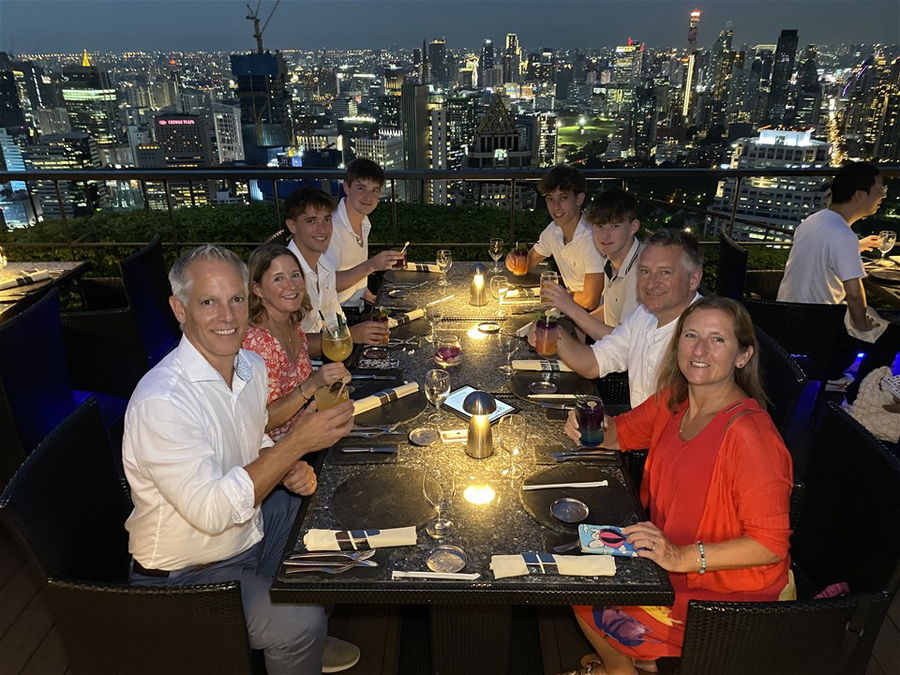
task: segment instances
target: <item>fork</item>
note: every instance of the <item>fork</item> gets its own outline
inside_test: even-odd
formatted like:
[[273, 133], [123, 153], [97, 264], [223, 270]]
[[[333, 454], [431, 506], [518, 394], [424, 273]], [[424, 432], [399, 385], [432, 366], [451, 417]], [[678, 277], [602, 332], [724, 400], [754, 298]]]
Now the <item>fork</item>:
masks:
[[356, 566], [352, 564], [347, 565], [343, 565], [336, 567], [290, 567], [286, 569], [286, 574], [292, 574], [310, 572], [319, 572], [329, 574], [339, 574], [347, 571]]
[[327, 558], [341, 557], [353, 561], [367, 560], [375, 555], [377, 549], [370, 549], [365, 551], [348, 552], [336, 551], [308, 552], [301, 552], [292, 554], [288, 558], [289, 560], [300, 559]]

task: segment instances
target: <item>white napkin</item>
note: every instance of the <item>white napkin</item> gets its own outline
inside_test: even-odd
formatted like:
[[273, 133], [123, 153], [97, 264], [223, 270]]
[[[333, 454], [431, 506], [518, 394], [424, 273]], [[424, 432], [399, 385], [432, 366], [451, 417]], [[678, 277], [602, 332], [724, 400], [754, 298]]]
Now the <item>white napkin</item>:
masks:
[[403, 325], [424, 316], [424, 309], [416, 309], [394, 318], [392, 317], [388, 319], [388, 328], [391, 329], [401, 325]]
[[0, 282], [0, 290], [5, 290], [33, 284], [40, 281], [46, 280], [51, 278], [49, 271], [44, 270], [40, 270], [33, 273], [20, 275], [12, 279]]
[[844, 319], [844, 324], [848, 334], [853, 337], [869, 343], [875, 343], [887, 328], [888, 321], [879, 316], [873, 308], [867, 307], [866, 311], [867, 317], [875, 324], [872, 329], [865, 331], [861, 331], [854, 327], [850, 319], [850, 312], [849, 307], [845, 314]]
[[525, 338], [528, 336], [530, 329], [534, 323], [533, 321], [528, 323], [521, 328], [516, 331], [516, 335], [521, 338]]
[[395, 528], [379, 530], [336, 530], [314, 529], [309, 530], [303, 539], [304, 545], [308, 551], [368, 550], [368, 549], [415, 545], [416, 541], [416, 530], [414, 526]]
[[441, 271], [439, 267], [435, 264], [411, 262], [407, 262], [406, 271], [440, 273]]
[[[605, 555], [577, 556], [557, 555], [546, 553], [530, 554], [548, 562], [532, 564], [530, 570], [524, 556], [529, 554], [509, 555], [492, 555], [490, 567], [494, 573], [495, 579], [532, 574], [557, 574], [567, 576], [614, 576], [616, 572], [616, 566], [613, 556]], [[545, 571], [541, 573], [541, 565]]]
[[354, 402], [354, 415], [356, 415], [376, 408], [390, 401], [398, 399], [418, 391], [419, 385], [417, 382], [411, 382], [389, 389], [384, 390]]
[[540, 287], [519, 287], [521, 288], [510, 289], [504, 296], [504, 300], [508, 299], [529, 298], [535, 298], [540, 296]]
[[573, 370], [564, 363], [560, 361], [551, 362], [538, 360], [512, 360], [512, 366], [514, 370], [533, 371], [548, 371], [573, 372]]

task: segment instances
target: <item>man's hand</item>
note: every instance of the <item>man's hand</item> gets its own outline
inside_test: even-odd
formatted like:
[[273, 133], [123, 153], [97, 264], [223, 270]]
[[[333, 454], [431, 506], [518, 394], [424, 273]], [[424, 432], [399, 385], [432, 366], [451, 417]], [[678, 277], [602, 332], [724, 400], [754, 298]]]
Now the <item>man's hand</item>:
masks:
[[290, 491], [301, 496], [309, 496], [315, 492], [317, 485], [317, 478], [315, 472], [309, 464], [302, 460], [297, 461], [281, 482]]
[[381, 271], [391, 269], [397, 261], [403, 260], [403, 255], [400, 251], [390, 250], [385, 250], [370, 258], [369, 262], [373, 271]]
[[379, 345], [384, 344], [389, 340], [390, 332], [386, 324], [382, 322], [369, 321], [356, 324], [349, 329], [351, 334], [353, 343], [360, 344], [372, 344]]
[[350, 400], [324, 411], [316, 411], [300, 418], [286, 438], [292, 443], [302, 447], [304, 451], [298, 455], [298, 458], [310, 452], [330, 447], [339, 440], [348, 434], [353, 425], [353, 404]]
[[869, 235], [859, 240], [859, 248], [860, 252], [864, 252], [873, 249], [877, 248], [880, 242], [880, 237], [877, 235]]
[[576, 307], [578, 306], [574, 301], [571, 294], [563, 287], [559, 284], [555, 283], [545, 283], [541, 285], [541, 299], [543, 304], [554, 308], [567, 315], [571, 315]]

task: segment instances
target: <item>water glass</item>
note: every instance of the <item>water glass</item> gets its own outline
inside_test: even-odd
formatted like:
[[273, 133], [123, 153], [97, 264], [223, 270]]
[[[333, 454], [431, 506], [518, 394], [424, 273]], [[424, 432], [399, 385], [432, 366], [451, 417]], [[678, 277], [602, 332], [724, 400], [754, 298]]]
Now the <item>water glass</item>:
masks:
[[491, 271], [495, 273], [500, 270], [498, 262], [503, 255], [503, 239], [493, 238], [490, 240], [488, 252], [493, 261], [493, 265]]
[[442, 274], [442, 278], [438, 283], [439, 286], [448, 286], [449, 282], [447, 280], [447, 274], [452, 264], [452, 251], [444, 249], [442, 250], [438, 250], [436, 256], [436, 263]]
[[506, 360], [505, 365], [499, 367], [498, 370], [507, 375], [512, 375], [514, 371], [511, 365], [512, 358], [518, 348], [521, 339], [516, 335], [515, 331], [507, 329], [508, 330], [501, 330], [498, 334], [498, 345]]
[[441, 539], [451, 532], [453, 528], [453, 522], [445, 516], [455, 490], [455, 478], [451, 470], [432, 466], [426, 469], [423, 475], [423, 494], [426, 500], [435, 510], [435, 518], [428, 522], [425, 529], [428, 535], [436, 539]]
[[883, 258], [895, 245], [897, 236], [895, 231], [882, 230], [878, 233], [879, 241], [878, 248], [881, 253], [882, 260]]
[[7, 266], [8, 260], [4, 248], [0, 245], [0, 272]]
[[428, 418], [429, 423], [436, 424], [439, 418], [439, 410], [440, 406], [449, 395], [451, 386], [449, 373], [444, 370], [438, 369], [431, 369], [426, 374], [424, 382], [425, 393], [427, 400], [435, 406], [435, 413]]
[[437, 326], [442, 322], [444, 311], [441, 303], [436, 303], [426, 306], [425, 311], [426, 319], [431, 327], [431, 333], [425, 338], [427, 342], [435, 343], [435, 333]]
[[543, 271], [540, 276], [540, 286], [542, 294], [542, 301], [544, 301], [543, 294], [543, 290], [545, 287], [545, 285], [552, 284], [559, 284], [559, 276], [557, 272], [553, 271]]
[[509, 283], [506, 277], [502, 275], [492, 276], [490, 280], [490, 291], [492, 296], [498, 300], [498, 317], [502, 317], [504, 314], [502, 303], [505, 296], [509, 289]]
[[514, 478], [522, 476], [524, 472], [521, 466], [515, 463], [515, 459], [525, 448], [527, 437], [527, 425], [525, 419], [519, 415], [508, 415], [500, 419], [497, 426], [498, 438], [501, 446], [510, 456], [510, 465], [500, 472], [503, 477]]

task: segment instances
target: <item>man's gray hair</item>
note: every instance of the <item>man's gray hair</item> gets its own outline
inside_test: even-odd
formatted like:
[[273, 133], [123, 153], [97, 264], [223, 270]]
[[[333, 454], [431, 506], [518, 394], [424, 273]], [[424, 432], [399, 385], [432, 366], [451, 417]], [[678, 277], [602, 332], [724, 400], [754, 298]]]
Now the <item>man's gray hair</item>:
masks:
[[646, 242], [646, 246], [660, 246], [665, 247], [676, 246], [682, 249], [685, 266], [690, 272], [702, 269], [704, 262], [704, 253], [696, 237], [690, 233], [683, 230], [672, 228], [661, 228], [652, 233]]
[[232, 264], [241, 276], [245, 287], [247, 287], [249, 279], [249, 273], [246, 264], [232, 250], [213, 244], [204, 244], [193, 249], [182, 255], [174, 264], [169, 272], [168, 278], [170, 283], [173, 295], [184, 305], [188, 304], [191, 283], [191, 279], [187, 273], [190, 266], [197, 262], [223, 262]]

